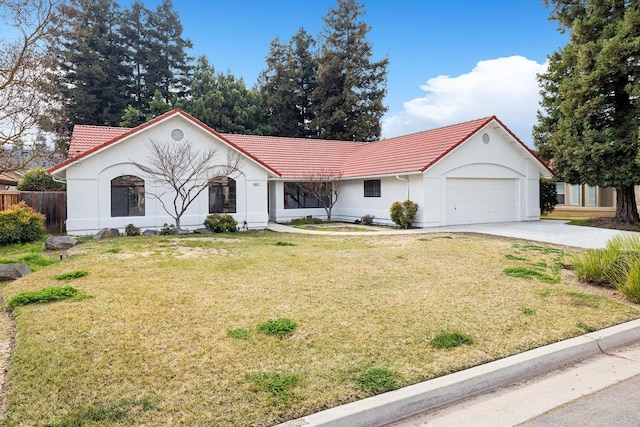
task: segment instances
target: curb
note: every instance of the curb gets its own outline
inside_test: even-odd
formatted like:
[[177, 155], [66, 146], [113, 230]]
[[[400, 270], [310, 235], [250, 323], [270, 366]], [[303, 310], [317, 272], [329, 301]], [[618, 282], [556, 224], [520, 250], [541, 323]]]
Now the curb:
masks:
[[280, 424], [280, 427], [361, 427], [383, 426], [406, 418], [460, 401], [502, 386], [534, 377], [573, 363], [604, 353], [614, 348], [630, 344], [640, 340], [640, 319], [639, 319], [567, 340], [558, 342], [441, 377], [375, 396], [326, 410]]

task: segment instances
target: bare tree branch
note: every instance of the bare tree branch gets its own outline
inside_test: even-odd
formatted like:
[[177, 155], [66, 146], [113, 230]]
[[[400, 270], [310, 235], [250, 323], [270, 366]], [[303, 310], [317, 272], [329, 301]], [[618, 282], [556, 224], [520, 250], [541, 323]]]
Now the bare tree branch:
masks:
[[45, 42], [56, 33], [59, 25], [55, 23], [57, 7], [62, 0], [0, 0], [0, 25], [3, 29], [0, 41], [0, 172], [22, 169], [39, 154], [34, 144], [35, 132], [46, 111], [48, 93], [46, 72], [50, 69], [51, 59], [45, 47]]
[[[146, 163], [133, 162], [135, 166], [143, 172], [145, 179], [158, 185], [158, 191], [145, 189], [148, 195], [158, 200], [167, 214], [175, 220], [176, 228], [180, 230], [180, 221], [182, 216], [197, 197], [217, 179], [235, 174], [240, 170], [241, 158], [238, 152], [228, 151], [225, 163], [216, 163], [218, 156], [217, 150], [197, 151], [190, 141], [176, 142], [150, 140], [147, 145], [149, 153]], [[170, 205], [165, 196], [171, 194]]]
[[327, 220], [331, 222], [332, 210], [339, 197], [339, 182], [342, 177], [342, 171], [322, 169], [308, 175], [301, 181], [298, 184], [305, 192], [317, 199], [324, 209], [327, 215]]

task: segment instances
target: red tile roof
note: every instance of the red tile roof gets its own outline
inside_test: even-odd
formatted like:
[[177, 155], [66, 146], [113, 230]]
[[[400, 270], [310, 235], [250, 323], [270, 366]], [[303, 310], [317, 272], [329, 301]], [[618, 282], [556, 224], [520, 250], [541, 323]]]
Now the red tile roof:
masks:
[[537, 158], [521, 141], [494, 116], [440, 128], [368, 143], [343, 141], [229, 134], [220, 134], [196, 119], [180, 110], [176, 109], [133, 129], [96, 126], [77, 125], [74, 129], [69, 152], [69, 159], [62, 163], [51, 168], [49, 172], [53, 172], [91, 153], [115, 143], [124, 137], [136, 133], [152, 124], [177, 114], [184, 117], [270, 170], [276, 175], [286, 178], [300, 178], [319, 173], [338, 172], [347, 177], [390, 175], [424, 171], [493, 120], [497, 121], [507, 132], [531, 154]]

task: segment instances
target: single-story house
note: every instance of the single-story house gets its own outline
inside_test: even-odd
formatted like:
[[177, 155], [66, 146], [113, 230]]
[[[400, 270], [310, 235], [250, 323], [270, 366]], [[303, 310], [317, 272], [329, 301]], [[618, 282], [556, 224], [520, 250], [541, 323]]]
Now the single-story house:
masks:
[[[230, 134], [219, 133], [178, 108], [133, 129], [82, 125], [75, 126], [67, 159], [47, 171], [56, 179], [66, 182], [68, 215], [66, 227], [69, 234], [85, 235], [106, 227], [123, 229], [129, 222], [143, 229], [157, 229], [174, 222], [157, 199], [146, 194], [158, 193], [157, 183], [145, 178], [137, 164], [148, 162], [150, 141], [160, 141], [165, 144], [180, 144], [188, 141], [198, 150], [215, 149], [221, 161], [231, 152], [242, 158], [239, 169], [230, 176], [217, 180], [193, 202], [181, 219], [181, 228], [200, 229], [206, 216], [214, 211], [231, 214], [243, 229], [264, 229], [269, 221], [284, 222], [307, 216], [326, 218], [325, 210], [299, 184], [310, 177], [331, 171], [339, 175], [339, 197], [332, 210], [332, 219], [352, 222], [366, 215], [373, 215], [376, 223], [393, 225], [388, 211], [394, 201], [413, 200], [419, 207], [415, 227], [431, 227], [458, 224], [538, 220], [540, 215], [539, 196], [539, 178], [554, 175], [545, 164], [495, 116], [370, 143]], [[171, 203], [172, 194], [166, 193], [164, 202]]]

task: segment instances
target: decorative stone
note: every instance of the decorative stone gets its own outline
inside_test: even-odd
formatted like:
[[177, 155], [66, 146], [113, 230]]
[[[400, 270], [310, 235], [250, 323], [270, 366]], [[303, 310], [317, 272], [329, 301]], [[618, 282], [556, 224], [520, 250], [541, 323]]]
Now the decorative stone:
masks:
[[25, 264], [21, 263], [12, 263], [8, 264], [0, 264], [0, 281], [9, 281], [17, 279], [24, 276], [28, 275], [31, 271]]
[[104, 228], [100, 230], [94, 235], [94, 239], [98, 240], [102, 239], [118, 237], [120, 236], [120, 233], [118, 229], [108, 228]]
[[194, 232], [192, 233], [197, 234], [212, 234], [212, 231], [206, 228], [199, 228], [192, 231]]
[[66, 250], [76, 245], [78, 241], [77, 238], [69, 236], [54, 236], [49, 238], [45, 242], [45, 248], [48, 250], [60, 251], [61, 250]]
[[160, 233], [156, 230], [148, 229], [142, 232], [143, 237], [144, 236], [150, 236], [157, 235]]

